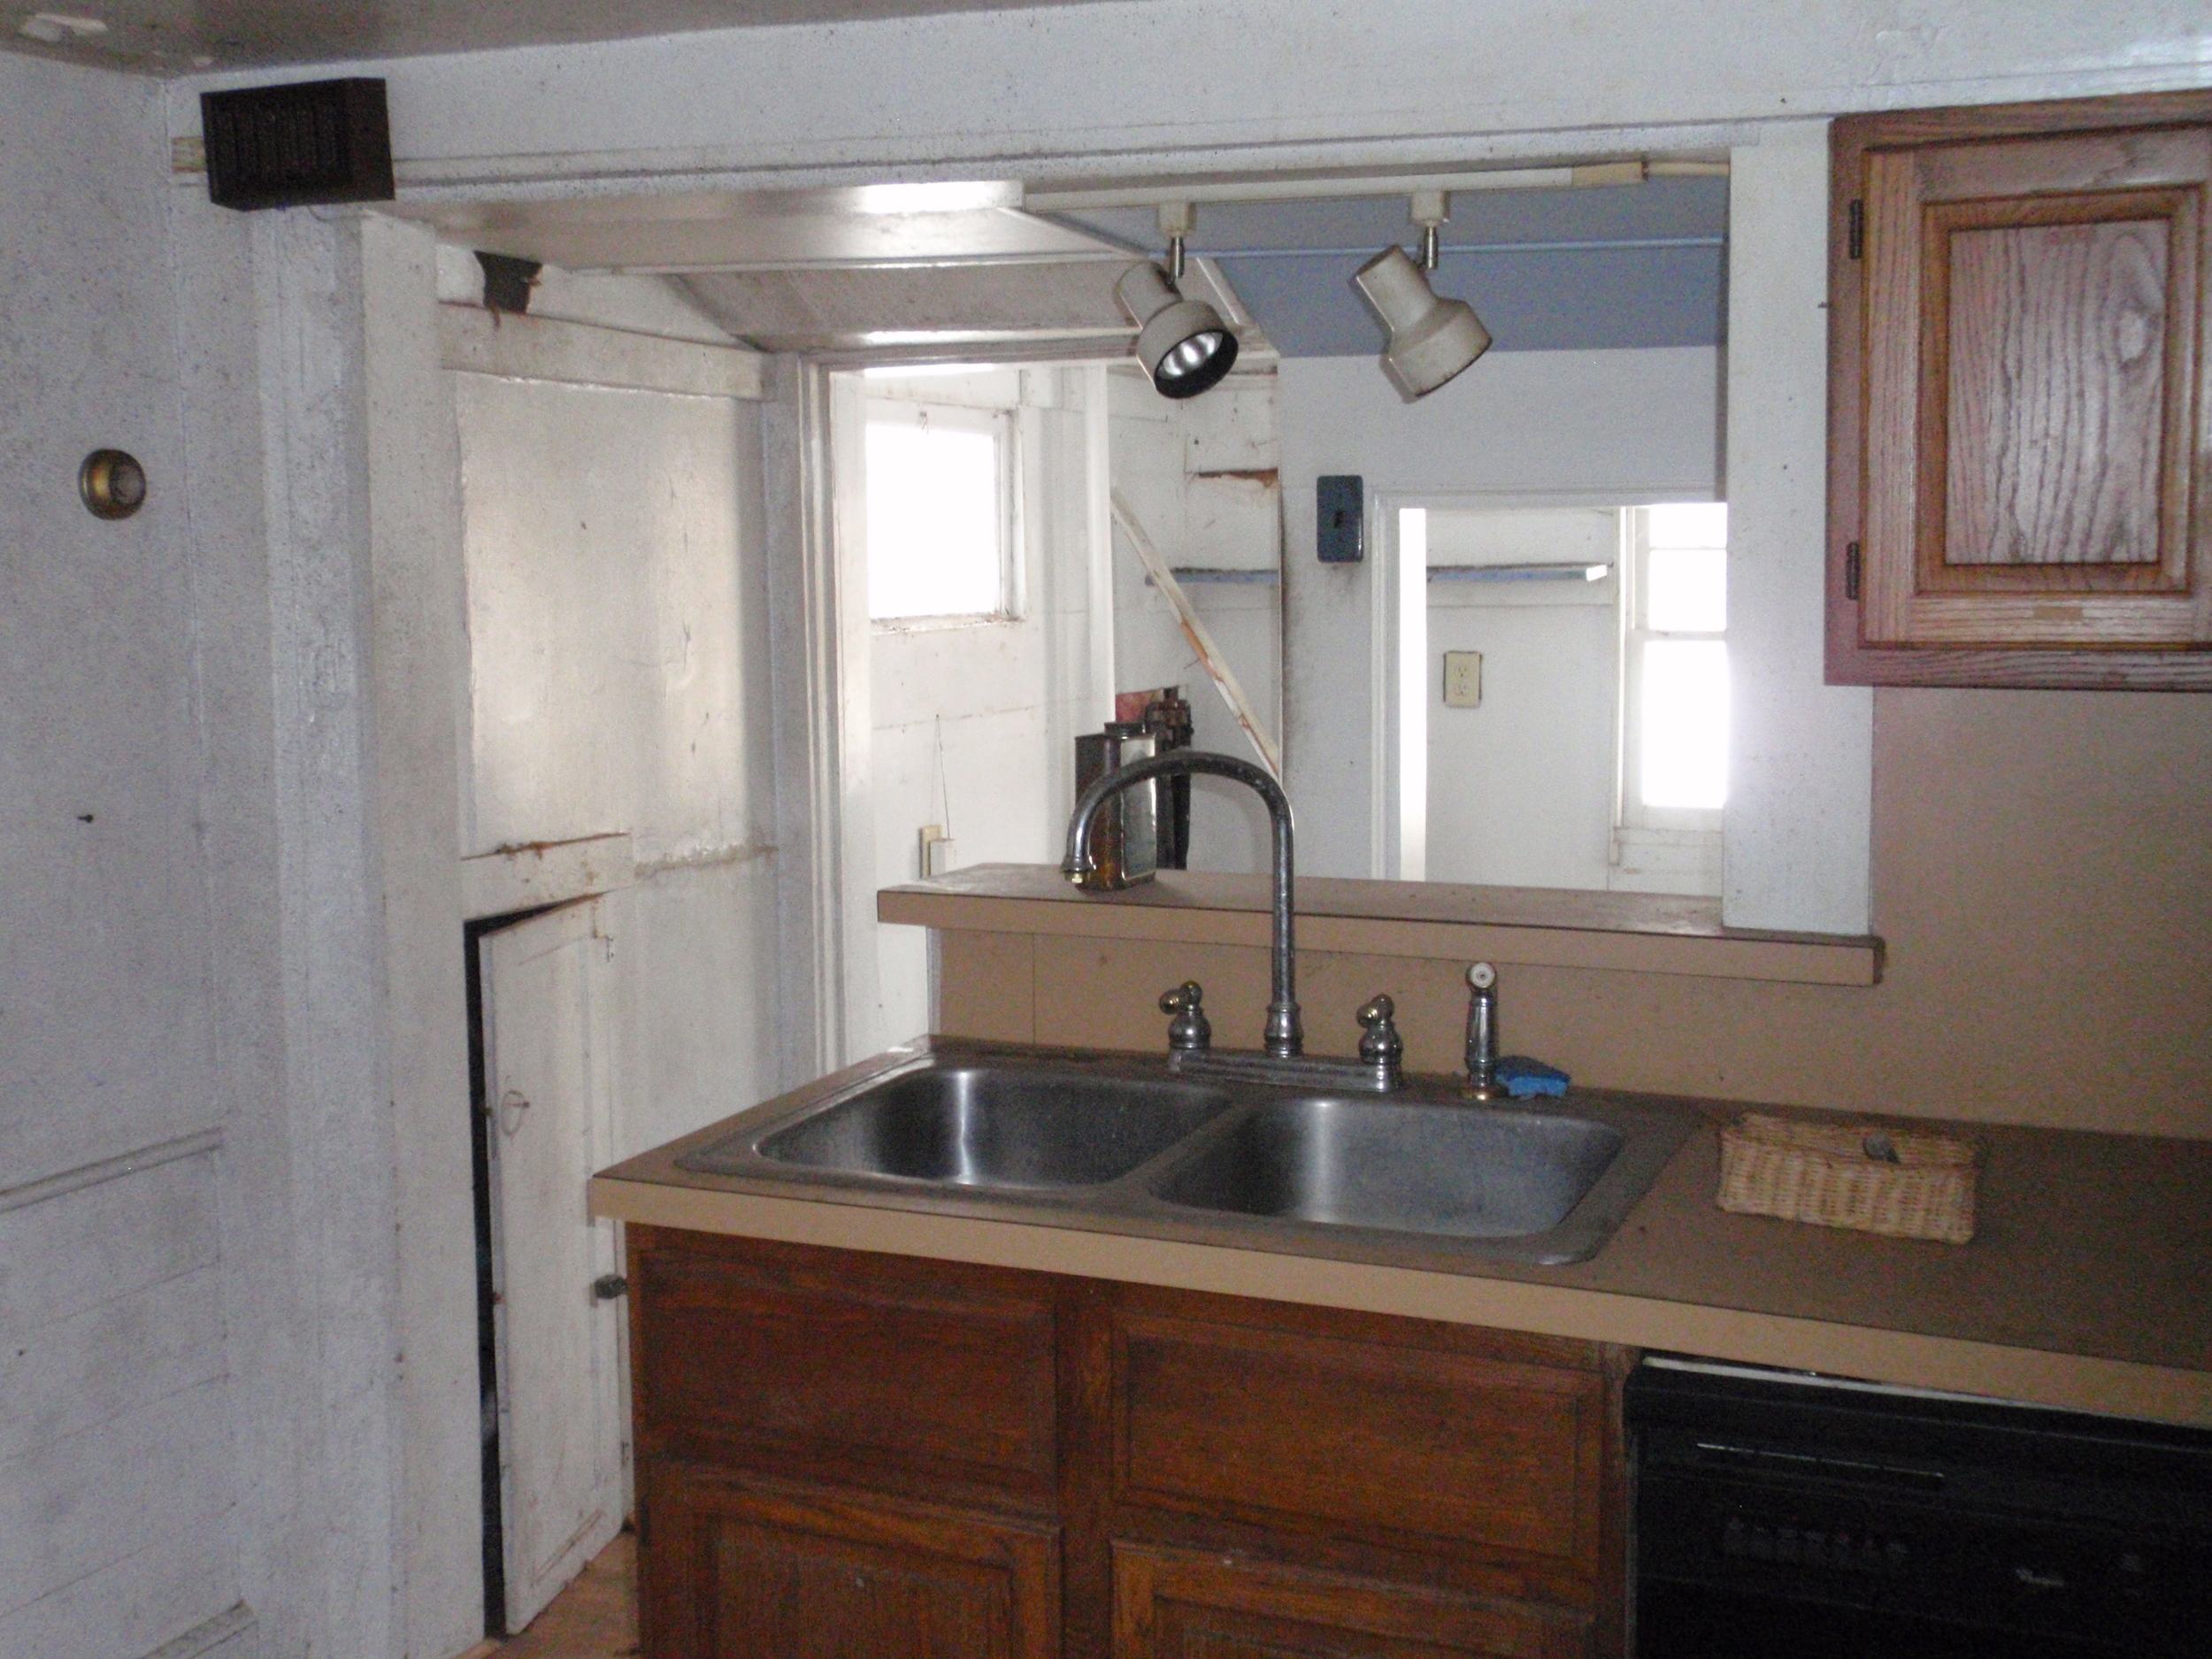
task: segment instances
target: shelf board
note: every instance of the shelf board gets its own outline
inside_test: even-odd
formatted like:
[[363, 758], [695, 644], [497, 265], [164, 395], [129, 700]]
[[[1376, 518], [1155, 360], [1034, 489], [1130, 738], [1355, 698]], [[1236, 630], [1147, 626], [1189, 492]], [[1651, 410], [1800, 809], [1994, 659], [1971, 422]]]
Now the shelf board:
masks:
[[[1884, 948], [1879, 938], [1735, 929], [1722, 923], [1718, 900], [1671, 895], [1320, 879], [1297, 883], [1297, 942], [1301, 951], [1402, 956], [1841, 986], [1871, 986], [1880, 979]], [[877, 902], [879, 921], [957, 931], [1267, 947], [1270, 941], [1267, 877], [1164, 871], [1154, 881], [1115, 894], [1089, 894], [1073, 888], [1054, 865], [982, 864], [932, 880], [883, 889]]]

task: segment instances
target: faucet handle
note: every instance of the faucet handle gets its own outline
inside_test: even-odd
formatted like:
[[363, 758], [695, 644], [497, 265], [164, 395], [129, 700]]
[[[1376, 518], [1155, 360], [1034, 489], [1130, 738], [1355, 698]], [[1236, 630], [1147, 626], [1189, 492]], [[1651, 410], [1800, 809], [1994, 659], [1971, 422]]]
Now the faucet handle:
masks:
[[1404, 1044], [1394, 1024], [1394, 1003], [1387, 995], [1377, 995], [1358, 1010], [1356, 1017], [1364, 1031], [1358, 1048], [1362, 1063], [1389, 1067], [1394, 1071], [1402, 1056]]
[[1173, 1016], [1169, 1030], [1169, 1045], [1171, 1052], [1203, 1051], [1210, 1047], [1210, 1025], [1202, 1005], [1202, 987], [1196, 980], [1187, 980], [1161, 995], [1158, 1003], [1161, 1012]]

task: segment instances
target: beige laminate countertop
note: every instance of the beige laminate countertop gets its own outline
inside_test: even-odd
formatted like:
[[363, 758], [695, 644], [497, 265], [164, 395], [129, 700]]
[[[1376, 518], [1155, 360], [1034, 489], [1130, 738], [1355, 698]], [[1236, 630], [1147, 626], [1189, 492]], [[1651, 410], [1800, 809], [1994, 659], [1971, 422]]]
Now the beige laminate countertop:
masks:
[[[1719, 1125], [1743, 1108], [1690, 1102], [1701, 1121], [1617, 1233], [1592, 1262], [1548, 1269], [1483, 1261], [1429, 1240], [1383, 1249], [1317, 1230], [1310, 1247], [1255, 1248], [1230, 1220], [1164, 1228], [996, 1202], [693, 1174], [676, 1167], [680, 1155], [728, 1134], [745, 1113], [606, 1171], [591, 1182], [592, 1214], [630, 1222], [1104, 1278], [1482, 1325], [2195, 1425], [2212, 1425], [2212, 1143], [1975, 1125], [1945, 1125], [1983, 1148], [1978, 1233], [1968, 1246], [1888, 1239], [1721, 1212], [1715, 1205]], [[914, 1058], [912, 1048], [890, 1053], [756, 1109], [765, 1116]]]

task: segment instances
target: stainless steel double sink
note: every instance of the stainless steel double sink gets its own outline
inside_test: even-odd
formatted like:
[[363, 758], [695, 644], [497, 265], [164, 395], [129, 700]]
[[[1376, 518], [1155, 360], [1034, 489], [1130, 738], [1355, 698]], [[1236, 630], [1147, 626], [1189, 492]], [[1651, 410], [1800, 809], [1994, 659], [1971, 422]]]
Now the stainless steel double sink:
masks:
[[1595, 1255], [1693, 1127], [1691, 1113], [1663, 1102], [1574, 1094], [1537, 1109], [1470, 1102], [1438, 1087], [1379, 1095], [1179, 1080], [1164, 1063], [1132, 1057], [940, 1053], [827, 1095], [752, 1114], [731, 1133], [680, 1156], [679, 1167], [696, 1173], [958, 1202], [962, 1210], [1008, 1207], [1182, 1233], [1193, 1222], [1257, 1246], [1321, 1238], [1419, 1240], [1484, 1259], [1562, 1264]]

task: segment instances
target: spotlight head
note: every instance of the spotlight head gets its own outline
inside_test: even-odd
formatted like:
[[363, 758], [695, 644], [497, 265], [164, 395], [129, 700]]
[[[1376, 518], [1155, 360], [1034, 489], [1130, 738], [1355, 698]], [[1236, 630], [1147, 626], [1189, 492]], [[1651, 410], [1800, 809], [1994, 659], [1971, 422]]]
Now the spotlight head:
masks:
[[1382, 365], [1407, 403], [1413, 402], [1442, 386], [1472, 364], [1492, 344], [1492, 338], [1471, 308], [1462, 301], [1439, 298], [1425, 274], [1402, 248], [1393, 245], [1362, 266], [1353, 280], [1389, 330]]
[[1160, 269], [1148, 261], [1132, 266], [1117, 283], [1116, 296], [1131, 319], [1141, 326], [1133, 350], [1159, 393], [1172, 399], [1194, 397], [1216, 385], [1233, 367], [1238, 354], [1238, 341], [1212, 306], [1182, 297]]

